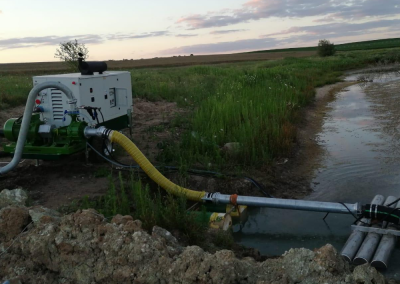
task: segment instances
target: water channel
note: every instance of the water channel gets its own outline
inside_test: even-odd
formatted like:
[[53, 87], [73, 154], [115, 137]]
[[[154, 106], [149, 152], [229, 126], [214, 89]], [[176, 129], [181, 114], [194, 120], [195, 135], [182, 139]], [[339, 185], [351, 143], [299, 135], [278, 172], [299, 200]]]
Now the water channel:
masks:
[[[305, 199], [323, 201], [352, 203], [356, 202], [369, 203], [376, 194], [381, 194], [386, 197], [390, 195], [400, 197], [400, 71], [391, 72], [355, 73], [347, 76], [345, 80], [350, 81], [362, 81], [344, 89], [337, 94], [335, 100], [329, 103], [328, 110], [323, 121], [322, 132], [318, 134], [317, 141], [324, 150], [322, 161], [316, 167], [312, 183], [313, 193]], [[271, 256], [280, 255], [291, 248], [298, 248], [303, 247], [311, 249], [318, 248], [328, 243], [332, 244], [339, 252], [342, 248], [351, 232], [350, 227], [354, 220], [351, 215], [331, 214], [323, 221], [324, 213], [320, 213], [262, 208], [252, 208], [249, 212], [249, 219], [241, 228], [235, 227], [235, 238], [237, 242], [249, 247], [257, 248], [264, 255]], [[389, 269], [383, 273], [390, 278], [400, 279], [400, 247], [399, 242], [390, 260]]]

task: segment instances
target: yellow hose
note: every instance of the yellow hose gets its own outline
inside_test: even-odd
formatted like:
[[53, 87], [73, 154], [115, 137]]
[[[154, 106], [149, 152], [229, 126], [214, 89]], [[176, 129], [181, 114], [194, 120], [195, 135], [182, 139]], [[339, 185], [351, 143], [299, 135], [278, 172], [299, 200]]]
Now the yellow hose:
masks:
[[109, 138], [111, 142], [115, 142], [122, 146], [137, 163], [151, 179], [168, 192], [174, 195], [184, 194], [187, 199], [194, 201], [202, 201], [202, 199], [205, 195], [207, 193], [203, 191], [201, 192], [192, 190], [181, 187], [175, 184], [162, 175], [150, 162], [137, 147], [131, 140], [124, 135], [116, 131], [110, 131]]

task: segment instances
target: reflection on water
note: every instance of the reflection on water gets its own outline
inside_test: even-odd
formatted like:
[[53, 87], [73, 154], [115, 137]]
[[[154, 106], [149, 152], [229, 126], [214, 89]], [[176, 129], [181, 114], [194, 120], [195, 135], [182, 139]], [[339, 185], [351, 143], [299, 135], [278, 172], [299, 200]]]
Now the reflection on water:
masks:
[[[345, 79], [363, 81], [347, 88], [339, 93], [336, 100], [330, 103], [330, 110], [325, 117], [323, 127], [318, 139], [320, 145], [326, 149], [326, 155], [323, 159], [322, 166], [316, 170], [315, 177], [311, 182], [314, 191], [307, 199], [314, 200], [351, 203], [355, 202], [368, 203], [376, 194], [400, 196], [400, 73], [396, 72], [380, 73], [354, 74]], [[330, 214], [324, 223], [322, 219], [325, 214], [319, 213], [263, 208], [259, 209], [253, 208], [250, 212], [249, 221], [241, 228], [236, 228], [235, 239], [246, 246], [258, 248], [263, 255], [280, 255], [290, 248], [303, 247], [314, 249], [330, 243], [340, 250], [346, 241], [350, 233], [350, 226], [354, 220], [351, 215]], [[390, 277], [400, 279], [400, 250], [398, 245], [393, 255], [388, 270], [385, 274]]]

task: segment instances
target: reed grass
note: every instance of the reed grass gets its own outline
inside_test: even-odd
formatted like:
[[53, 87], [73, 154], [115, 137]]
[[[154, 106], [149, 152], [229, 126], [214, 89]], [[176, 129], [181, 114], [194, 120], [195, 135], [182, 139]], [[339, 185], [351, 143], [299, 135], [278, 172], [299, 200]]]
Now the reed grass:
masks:
[[[341, 53], [329, 58], [289, 58], [281, 60], [263, 62], [235, 64], [226, 64], [215, 66], [195, 66], [182, 68], [131, 70], [134, 96], [156, 101], [162, 99], [176, 102], [183, 107], [191, 108], [194, 112], [184, 121], [180, 121], [182, 127], [187, 129], [179, 142], [171, 140], [163, 150], [160, 160], [164, 162], [180, 163], [207, 167], [209, 165], [243, 167], [259, 165], [271, 161], [275, 158], [288, 155], [296, 138], [295, 127], [299, 109], [307, 104], [313, 99], [316, 87], [337, 82], [344, 70], [364, 67], [370, 64], [400, 62], [400, 48], [375, 51], [361, 51]], [[233, 154], [228, 155], [221, 150], [226, 143], [234, 143], [241, 147]]]

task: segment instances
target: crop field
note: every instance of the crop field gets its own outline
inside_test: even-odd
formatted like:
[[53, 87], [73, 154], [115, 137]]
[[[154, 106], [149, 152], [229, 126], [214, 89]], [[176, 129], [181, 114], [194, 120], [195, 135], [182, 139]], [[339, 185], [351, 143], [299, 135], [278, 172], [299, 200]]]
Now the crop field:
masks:
[[[392, 48], [396, 48], [400, 47], [400, 38], [395, 38], [391, 39], [376, 40], [357, 42], [342, 44], [335, 44], [336, 51], [349, 51], [362, 50], [379, 49]], [[295, 48], [283, 49], [265, 50], [250, 52], [253, 53], [263, 53], [286, 52], [307, 52], [316, 51], [318, 47], [315, 46], [311, 47], [307, 47]]]
[[[160, 68], [128, 69], [132, 76], [132, 88], [134, 97], [155, 101], [177, 102], [180, 107], [187, 109], [190, 114], [177, 117], [169, 127], [172, 134], [177, 127], [182, 131], [181, 140], [167, 139], [159, 143], [162, 150], [158, 158], [159, 162], [219, 169], [241, 169], [267, 163], [277, 157], [281, 157], [288, 154], [296, 138], [295, 124], [298, 119], [299, 110], [313, 99], [315, 87], [336, 82], [344, 70], [364, 67], [370, 64], [387, 64], [400, 61], [400, 49], [385, 49], [387, 50], [344, 52], [328, 58], [311, 57], [301, 58], [289, 58], [277, 60], [180, 67]], [[23, 104], [31, 86], [31, 75], [16, 74], [10, 75], [2, 74], [0, 78], [0, 109]], [[236, 151], [227, 154], [219, 149], [227, 143], [234, 143]]]
[[[178, 56], [161, 58], [144, 59], [138, 60], [106, 61], [108, 66], [109, 70], [114, 70], [134, 68], [165, 67], [195, 65], [223, 63], [235, 62], [267, 60], [273, 60], [282, 59], [288, 57], [303, 57], [315, 55], [315, 51], [292, 51], [288, 52], [279, 52], [272, 54], [253, 54], [249, 53], [237, 54], [201, 55], [187, 56]], [[37, 63], [20, 63], [0, 64], [0, 74], [28, 74], [55, 73], [68, 71], [62, 62], [42, 62]]]

